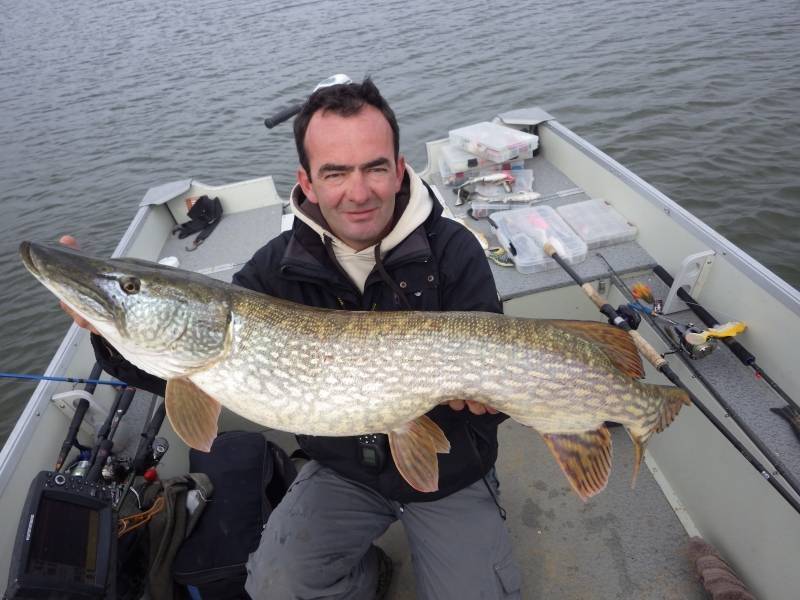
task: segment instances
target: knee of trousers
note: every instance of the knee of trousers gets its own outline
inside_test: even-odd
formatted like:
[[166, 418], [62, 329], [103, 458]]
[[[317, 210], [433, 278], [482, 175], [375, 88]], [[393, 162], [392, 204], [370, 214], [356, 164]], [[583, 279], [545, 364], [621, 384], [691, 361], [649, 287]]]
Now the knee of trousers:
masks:
[[253, 569], [257, 569], [270, 581], [281, 581], [288, 589], [312, 589], [325, 586], [331, 576], [331, 568], [335, 566], [335, 557], [326, 556], [320, 551], [319, 540], [315, 540], [312, 532], [300, 523], [292, 523], [290, 529], [270, 522], [264, 530], [259, 547], [253, 558]]

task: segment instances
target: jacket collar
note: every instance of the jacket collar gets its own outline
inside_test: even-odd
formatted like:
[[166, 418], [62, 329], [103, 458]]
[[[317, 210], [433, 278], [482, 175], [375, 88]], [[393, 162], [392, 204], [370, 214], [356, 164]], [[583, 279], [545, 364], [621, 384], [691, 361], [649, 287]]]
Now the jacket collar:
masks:
[[[334, 265], [324, 244], [323, 235], [327, 227], [320, 212], [319, 219], [313, 218], [317, 226], [308, 223], [306, 219], [294, 218], [291, 237], [281, 260], [281, 272], [287, 277], [309, 279], [350, 287], [338, 268]], [[386, 267], [393, 267], [406, 262], [427, 260], [433, 257], [427, 233], [442, 214], [442, 207], [428, 186], [416, 174], [410, 173], [423, 184], [423, 188], [430, 197], [433, 205], [430, 213], [424, 223], [416, 228], [385, 255], [383, 262]], [[408, 203], [410, 188], [410, 176], [407, 172], [398, 195], [398, 206], [405, 207]], [[292, 192], [292, 201], [301, 204], [305, 210], [305, 205], [316, 206], [306, 201], [298, 185]], [[398, 220], [403, 213], [396, 209], [394, 219]], [[303, 210], [309, 218], [314, 214]]]

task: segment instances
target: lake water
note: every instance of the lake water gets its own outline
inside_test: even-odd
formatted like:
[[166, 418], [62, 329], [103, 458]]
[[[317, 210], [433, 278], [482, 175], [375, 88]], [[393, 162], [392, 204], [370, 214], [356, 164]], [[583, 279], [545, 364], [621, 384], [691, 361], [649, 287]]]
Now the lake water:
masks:
[[[796, 287], [800, 286], [800, 110], [800, 4], [796, 1], [689, 1], [523, 2], [403, 2], [308, 1], [291, 4], [240, 0], [150, 3], [140, 0], [0, 1], [0, 180], [2, 187], [0, 230], [0, 348], [0, 370], [41, 374], [70, 323], [50, 294], [23, 270], [16, 251], [20, 240], [55, 240], [66, 231], [76, 235], [88, 252], [109, 255], [127, 226], [148, 186], [189, 177], [216, 184], [273, 174], [284, 196], [293, 181], [296, 160], [290, 125], [267, 131], [262, 118], [303, 95], [329, 74], [343, 72], [358, 80], [370, 73], [397, 113], [401, 128], [401, 150], [418, 170], [425, 166], [424, 141], [447, 136], [448, 129], [487, 119], [504, 110], [538, 105], [677, 201]], [[35, 384], [0, 381], [0, 442], [5, 439]]]

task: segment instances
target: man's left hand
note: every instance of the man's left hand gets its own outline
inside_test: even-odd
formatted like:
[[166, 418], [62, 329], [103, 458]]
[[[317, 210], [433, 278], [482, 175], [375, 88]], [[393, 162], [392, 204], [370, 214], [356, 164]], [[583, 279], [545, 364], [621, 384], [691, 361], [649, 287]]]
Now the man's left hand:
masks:
[[463, 400], [459, 399], [445, 402], [442, 404], [447, 404], [454, 410], [458, 411], [463, 410], [466, 406], [470, 412], [476, 415], [489, 414], [498, 414], [497, 410], [489, 406], [482, 403], [470, 400]]

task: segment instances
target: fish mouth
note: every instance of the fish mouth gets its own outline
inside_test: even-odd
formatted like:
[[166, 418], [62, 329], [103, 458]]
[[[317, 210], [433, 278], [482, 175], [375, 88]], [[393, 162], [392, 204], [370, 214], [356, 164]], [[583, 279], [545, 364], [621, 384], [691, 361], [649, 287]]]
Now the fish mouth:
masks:
[[24, 265], [33, 275], [39, 277], [41, 274], [37, 265], [36, 264], [31, 250], [32, 244], [26, 240], [20, 243], [19, 252]]
[[93, 322], [98, 319], [109, 320], [113, 317], [106, 298], [92, 282], [96, 277], [89, 258], [75, 250], [23, 241], [19, 248], [19, 253], [24, 265], [31, 273], [38, 280], [61, 300], [80, 315]]

